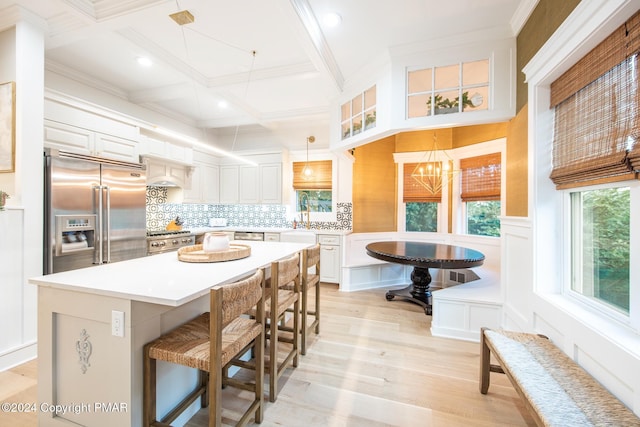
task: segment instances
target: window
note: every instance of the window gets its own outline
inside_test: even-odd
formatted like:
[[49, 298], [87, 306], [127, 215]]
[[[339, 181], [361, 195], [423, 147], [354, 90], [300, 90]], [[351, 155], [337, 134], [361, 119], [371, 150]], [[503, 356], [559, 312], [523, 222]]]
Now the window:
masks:
[[501, 213], [501, 153], [494, 153], [485, 155], [460, 159], [461, 177], [461, 198], [464, 204], [465, 214], [465, 229], [468, 234], [498, 237], [500, 236], [500, 222], [499, 217]]
[[[418, 181], [414, 179], [413, 174], [419, 163], [405, 163], [403, 175], [403, 200], [406, 212], [405, 219], [405, 230], [412, 232], [436, 232], [438, 224], [438, 205], [441, 201], [442, 195], [442, 189], [434, 193], [428, 190]], [[434, 163], [426, 166], [441, 169], [441, 162], [433, 162]]]
[[638, 13], [582, 58], [571, 68], [551, 84], [551, 106], [554, 110], [553, 167], [550, 177], [557, 189], [567, 189], [570, 202], [570, 225], [571, 234], [570, 255], [571, 279], [565, 288], [598, 305], [598, 310], [609, 313], [619, 313], [628, 317], [631, 313], [630, 284], [630, 238], [636, 225], [631, 217], [631, 205], [638, 196], [633, 190], [639, 169], [640, 147], [637, 141], [640, 134], [638, 91], [638, 59], [640, 28], [640, 13]]
[[358, 134], [365, 130], [375, 127], [376, 123], [376, 86], [374, 85], [363, 93], [356, 96], [348, 102], [341, 105], [341, 117], [342, 139], [344, 139]]
[[[306, 212], [307, 208], [311, 212], [332, 212], [332, 163], [329, 159], [324, 161], [293, 162], [293, 187], [295, 191], [296, 212]], [[303, 171], [306, 166], [313, 172], [309, 175], [304, 174]]]
[[489, 60], [483, 60], [438, 67], [408, 71], [407, 76], [407, 117], [411, 118], [488, 109], [489, 102]]
[[629, 313], [630, 297], [629, 299], [630, 283], [629, 267], [630, 259], [630, 194], [629, 187], [609, 188], [571, 193], [572, 255], [571, 289], [588, 298], [602, 303], [625, 314]]
[[405, 230], [411, 232], [437, 232], [437, 220], [438, 202], [408, 202], [406, 205], [406, 217]]
[[332, 212], [332, 190], [312, 190], [306, 189], [304, 190], [296, 190], [296, 204], [298, 212], [307, 212], [307, 207], [310, 212]]
[[[500, 236], [500, 218], [503, 209], [501, 188], [502, 176], [501, 160], [506, 148], [506, 137], [447, 150], [437, 150], [430, 155], [426, 152], [408, 152], [394, 153], [394, 159], [398, 166], [398, 198], [397, 213], [398, 231], [417, 232], [432, 232], [461, 234], [465, 233], [488, 237]], [[432, 185], [424, 176], [419, 179], [411, 175], [420, 175], [420, 169], [416, 166], [422, 166], [423, 170], [442, 171], [443, 175], [440, 185]], [[463, 178], [468, 181], [466, 185], [462, 184]], [[463, 177], [465, 167], [467, 178]]]

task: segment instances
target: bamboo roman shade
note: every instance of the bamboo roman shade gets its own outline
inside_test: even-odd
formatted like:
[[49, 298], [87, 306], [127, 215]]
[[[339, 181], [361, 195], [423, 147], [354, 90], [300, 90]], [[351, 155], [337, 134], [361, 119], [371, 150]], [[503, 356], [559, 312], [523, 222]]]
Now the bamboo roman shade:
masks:
[[638, 58], [640, 47], [640, 12], [636, 14], [551, 84], [551, 107], [555, 108], [553, 152], [553, 169], [550, 177], [558, 189], [633, 179], [640, 168], [640, 136]]
[[[332, 160], [324, 160], [322, 161], [297, 162], [293, 162], [293, 186], [294, 190], [332, 190]], [[307, 164], [313, 172], [311, 176], [305, 176], [302, 171]]]
[[[418, 202], [441, 202], [442, 194], [441, 189], [435, 193], [432, 193], [412, 177], [412, 174], [418, 165], [418, 163], [405, 163], [403, 171], [403, 203]], [[441, 162], [432, 162], [432, 168], [442, 170]], [[428, 166], [426, 163], [424, 167]]]
[[475, 157], [460, 159], [461, 179], [461, 198], [464, 202], [477, 201], [500, 200], [501, 192], [501, 153], [494, 153]]

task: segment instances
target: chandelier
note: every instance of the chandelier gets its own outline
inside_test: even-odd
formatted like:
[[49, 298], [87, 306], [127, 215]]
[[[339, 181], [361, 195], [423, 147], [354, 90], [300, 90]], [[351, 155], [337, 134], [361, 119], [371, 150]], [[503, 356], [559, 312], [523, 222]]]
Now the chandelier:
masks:
[[412, 179], [422, 186], [425, 190], [432, 194], [440, 194], [445, 183], [449, 184], [456, 172], [453, 168], [453, 160], [445, 150], [438, 150], [436, 133], [434, 131], [433, 138], [433, 145], [431, 150], [426, 151], [423, 157], [413, 170], [411, 174]]

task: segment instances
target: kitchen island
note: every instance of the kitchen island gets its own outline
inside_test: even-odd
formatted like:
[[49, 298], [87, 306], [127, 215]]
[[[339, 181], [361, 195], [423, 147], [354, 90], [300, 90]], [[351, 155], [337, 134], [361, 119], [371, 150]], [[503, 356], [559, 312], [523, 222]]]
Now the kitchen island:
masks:
[[[144, 344], [209, 309], [209, 289], [213, 286], [232, 282], [249, 275], [259, 268], [304, 249], [309, 244], [274, 242], [241, 242], [251, 246], [251, 256], [238, 260], [213, 263], [188, 263], [179, 261], [176, 252], [168, 253], [33, 278], [28, 281], [38, 286], [38, 418], [40, 426], [67, 426], [70, 422], [85, 426], [142, 426], [142, 351]], [[195, 373], [178, 367], [159, 367], [158, 387], [164, 391], [158, 395], [158, 412], [176, 403], [195, 380]]]

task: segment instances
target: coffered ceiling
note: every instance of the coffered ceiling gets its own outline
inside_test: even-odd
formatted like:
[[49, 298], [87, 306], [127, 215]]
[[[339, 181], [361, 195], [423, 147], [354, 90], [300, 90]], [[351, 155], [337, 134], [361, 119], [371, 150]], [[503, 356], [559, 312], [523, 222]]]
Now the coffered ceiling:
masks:
[[[0, 0], [0, 11], [15, 4], [43, 18], [48, 26], [45, 57], [47, 70], [109, 93], [214, 135], [231, 135], [239, 130], [257, 132], [296, 128], [308, 133], [320, 128], [327, 129], [330, 105], [360, 77], [368, 65], [387, 58], [390, 48], [467, 33], [491, 31], [515, 35], [535, 4], [535, 0], [397, 0], [50, 0]], [[185, 10], [190, 12], [194, 21], [180, 26], [168, 15]], [[330, 28], [323, 20], [330, 11], [341, 16], [341, 24]], [[140, 66], [136, 60], [141, 57], [150, 58], [152, 66]], [[305, 145], [303, 139], [291, 142], [292, 147]]]

